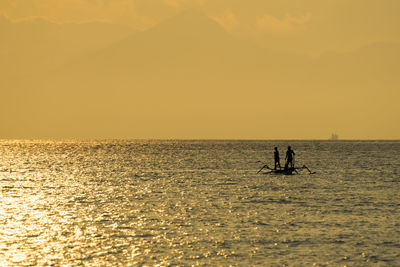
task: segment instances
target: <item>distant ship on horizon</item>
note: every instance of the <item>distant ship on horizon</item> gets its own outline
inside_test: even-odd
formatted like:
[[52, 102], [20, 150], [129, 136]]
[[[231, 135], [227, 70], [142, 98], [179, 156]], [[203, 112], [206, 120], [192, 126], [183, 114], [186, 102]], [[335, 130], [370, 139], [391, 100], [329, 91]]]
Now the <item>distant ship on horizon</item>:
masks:
[[329, 140], [334, 140], [335, 141], [339, 139], [339, 137], [336, 133], [332, 133], [332, 134]]

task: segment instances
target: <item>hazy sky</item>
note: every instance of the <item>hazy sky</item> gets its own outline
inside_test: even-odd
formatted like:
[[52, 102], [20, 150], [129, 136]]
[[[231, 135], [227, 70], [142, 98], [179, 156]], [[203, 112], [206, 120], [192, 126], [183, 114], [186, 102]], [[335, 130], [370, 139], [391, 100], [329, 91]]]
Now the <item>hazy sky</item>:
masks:
[[400, 139], [400, 109], [397, 102], [400, 97], [398, 70], [400, 58], [400, 1], [394, 0], [306, 0], [254, 1], [232, 0], [1, 0], [0, 5], [0, 69], [3, 74], [0, 78], [1, 98], [8, 101], [0, 108], [2, 125], [0, 138], [120, 138], [197, 138], [326, 139], [335, 131], [341, 138], [356, 139]]

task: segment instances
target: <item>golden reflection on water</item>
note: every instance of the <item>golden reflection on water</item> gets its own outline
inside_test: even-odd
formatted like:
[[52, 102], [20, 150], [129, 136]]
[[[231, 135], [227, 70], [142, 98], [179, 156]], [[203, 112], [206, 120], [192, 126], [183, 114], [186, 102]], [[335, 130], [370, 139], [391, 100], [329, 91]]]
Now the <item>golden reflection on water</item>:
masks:
[[[400, 219], [395, 210], [400, 201], [397, 195], [398, 184], [397, 175], [380, 168], [381, 176], [365, 173], [361, 177], [359, 169], [346, 173], [333, 165], [317, 176], [295, 176], [288, 178], [255, 175], [258, 165], [243, 164], [243, 158], [260, 158], [265, 152], [258, 143], [188, 142], [158, 143], [111, 141], [49, 142], [24, 141], [20, 142], [3, 142], [0, 148], [0, 179], [1, 191], [0, 214], [0, 265], [89, 265], [112, 266], [117, 264], [167, 266], [165, 265], [226, 264], [262, 265], [267, 262], [279, 265], [293, 263], [338, 265], [343, 263], [359, 265], [367, 261], [395, 263], [399, 259], [394, 245], [399, 239], [396, 222]], [[297, 144], [297, 152], [307, 158], [311, 166], [321, 165], [321, 158], [339, 161], [347, 146], [329, 150], [319, 143], [318, 151], [326, 149], [327, 153], [310, 153], [300, 146], [311, 146], [307, 142]], [[384, 148], [360, 145], [360, 149], [368, 149], [370, 153], [377, 153]], [[381, 166], [377, 154], [366, 163]], [[388, 144], [389, 153], [397, 155], [396, 144]], [[399, 167], [399, 162], [393, 160], [392, 166]], [[378, 245], [368, 240], [380, 240]]]

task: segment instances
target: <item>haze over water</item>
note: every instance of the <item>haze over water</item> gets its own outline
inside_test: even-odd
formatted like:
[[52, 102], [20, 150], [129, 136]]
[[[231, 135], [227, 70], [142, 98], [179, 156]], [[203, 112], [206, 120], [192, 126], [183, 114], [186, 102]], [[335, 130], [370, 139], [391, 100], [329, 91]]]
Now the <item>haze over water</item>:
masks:
[[[63, 141], [24, 141], [2, 140], [0, 144], [0, 265], [98, 265], [102, 266], [129, 265], [259, 265], [376, 266], [395, 266], [400, 264], [400, 195], [400, 141], [394, 141], [128, 141], [115, 140]], [[306, 165], [317, 173], [309, 176], [306, 171], [299, 175], [287, 176], [255, 174], [264, 163], [273, 164], [273, 147], [278, 146], [282, 158], [288, 144], [296, 151], [296, 166]]]

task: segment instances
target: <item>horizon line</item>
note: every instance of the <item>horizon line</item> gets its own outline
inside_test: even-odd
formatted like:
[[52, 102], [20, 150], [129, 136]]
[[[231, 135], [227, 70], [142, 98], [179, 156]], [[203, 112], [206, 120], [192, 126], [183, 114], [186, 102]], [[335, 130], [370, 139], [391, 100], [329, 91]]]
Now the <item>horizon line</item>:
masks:
[[400, 139], [386, 139], [382, 138], [372, 139], [366, 139], [346, 138], [342, 139], [334, 140], [328, 138], [324, 139], [300, 138], [299, 139], [293, 138], [281, 139], [269, 138], [271, 139], [265, 138], [142, 138], [120, 137], [114, 137], [116, 138], [108, 137], [100, 138], [96, 137], [92, 138], [82, 137], [59, 137], [37, 138], [36, 137], [30, 138], [19, 138], [1, 137], [0, 141], [52, 141], [50, 140], [59, 141], [64, 141], [71, 140], [84, 141], [93, 140], [91, 141], [118, 140], [125, 140], [148, 141], [327, 141], [331, 142], [352, 141], [400, 141]]

